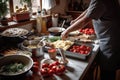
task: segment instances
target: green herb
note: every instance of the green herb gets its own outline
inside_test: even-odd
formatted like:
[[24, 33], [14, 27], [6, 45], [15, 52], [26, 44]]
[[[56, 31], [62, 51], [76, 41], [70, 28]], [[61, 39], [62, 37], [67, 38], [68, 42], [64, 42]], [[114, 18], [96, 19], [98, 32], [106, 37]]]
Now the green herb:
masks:
[[48, 41], [53, 42], [54, 42], [61, 39], [60, 36], [56, 36], [48, 38]]

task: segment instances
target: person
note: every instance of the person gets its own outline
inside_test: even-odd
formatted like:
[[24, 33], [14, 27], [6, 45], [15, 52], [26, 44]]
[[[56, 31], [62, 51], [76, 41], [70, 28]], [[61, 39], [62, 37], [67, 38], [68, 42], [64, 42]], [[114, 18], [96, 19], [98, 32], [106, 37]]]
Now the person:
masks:
[[118, 4], [117, 0], [91, 0], [89, 5], [87, 9], [79, 16], [75, 19], [71, 21], [71, 25], [63, 32], [62, 31], [61, 37], [62, 39], [66, 39], [71, 31], [77, 30], [84, 27], [85, 26], [92, 20], [93, 25], [96, 35], [99, 40], [100, 51], [99, 56], [99, 62], [101, 73], [101, 80], [115, 80], [116, 70], [120, 68], [120, 36], [119, 37], [120, 31], [120, 11], [119, 2]]

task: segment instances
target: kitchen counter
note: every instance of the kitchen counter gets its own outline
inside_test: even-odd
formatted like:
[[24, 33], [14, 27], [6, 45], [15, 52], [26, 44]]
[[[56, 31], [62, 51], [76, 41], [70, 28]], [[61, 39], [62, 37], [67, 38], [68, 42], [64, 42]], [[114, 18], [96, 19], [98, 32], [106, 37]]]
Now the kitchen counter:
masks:
[[[83, 60], [72, 58], [67, 57], [67, 58], [69, 62], [67, 65], [67, 69], [64, 75], [60, 76], [55, 76], [56, 80], [83, 80], [87, 72], [90, 68], [92, 65], [92, 63], [97, 54], [99, 49], [99, 45], [95, 44], [94, 43], [94, 47], [90, 56], [85, 60]], [[51, 79], [47, 78], [50, 80], [54, 80], [55, 79]]]
[[[9, 80], [93, 80], [89, 78], [90, 79], [86, 79], [87, 77], [85, 76], [90, 75], [92, 74], [89, 74], [89, 73], [91, 69], [92, 66], [94, 69], [93, 65], [94, 67], [94, 62], [96, 57], [99, 50], [99, 44], [96, 43], [95, 45], [95, 43], [91, 45], [93, 45], [93, 48], [89, 56], [87, 56], [85, 60], [81, 59], [74, 58], [72, 57], [68, 57], [66, 56], [68, 60], [68, 64], [67, 64], [65, 73], [61, 75], [57, 76], [59, 75], [55, 75], [51, 77], [46, 77], [41, 79], [41, 74], [40, 76], [39, 71], [33, 74], [32, 73], [31, 69], [26, 76], [21, 79], [17, 78], [18, 79], [9, 79]], [[48, 53], [45, 52], [44, 58], [46, 58], [49, 58]], [[57, 55], [57, 58], [59, 59], [62, 57], [59, 55]], [[8, 80], [8, 79], [5, 79], [0, 78], [0, 80]], [[39, 58], [38, 60], [41, 61], [41, 59], [43, 59], [43, 58]], [[93, 74], [93, 71], [92, 72]]]
[[[67, 57], [68, 61], [69, 61], [67, 65], [65, 73], [62, 75], [57, 76], [59, 75], [55, 75], [51, 77], [47, 77], [43, 78], [42, 76], [43, 79], [41, 80], [85, 80], [85, 78], [87, 74], [91, 67], [91, 66], [94, 67], [92, 65], [94, 61], [95, 57], [96, 57], [99, 50], [99, 45], [98, 44], [94, 44], [93, 43], [94, 47], [92, 51], [90, 56], [89, 54], [89, 57], [85, 60], [77, 59], [69, 57]], [[27, 79], [28, 80], [39, 80], [41, 77], [37, 74], [35, 75], [33, 76], [35, 77]], [[48, 54], [46, 52], [44, 57], [46, 58], [49, 58]], [[58, 54], [58, 57], [57, 55], [58, 59], [61, 58]], [[90, 78], [89, 80], [91, 80]]]

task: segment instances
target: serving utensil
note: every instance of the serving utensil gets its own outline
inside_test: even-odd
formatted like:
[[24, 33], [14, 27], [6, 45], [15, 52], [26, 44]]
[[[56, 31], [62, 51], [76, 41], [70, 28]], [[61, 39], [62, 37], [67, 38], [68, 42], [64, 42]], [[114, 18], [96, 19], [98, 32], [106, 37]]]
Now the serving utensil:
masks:
[[57, 48], [57, 49], [61, 56], [61, 62], [60, 60], [61, 64], [62, 64], [66, 65], [68, 62], [68, 61], [64, 53], [64, 50], [60, 48]]

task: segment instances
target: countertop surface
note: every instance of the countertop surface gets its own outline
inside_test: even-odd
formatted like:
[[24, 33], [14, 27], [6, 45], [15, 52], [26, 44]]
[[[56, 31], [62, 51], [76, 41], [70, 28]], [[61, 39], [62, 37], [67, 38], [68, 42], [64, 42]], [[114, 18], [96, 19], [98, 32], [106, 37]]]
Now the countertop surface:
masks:
[[[67, 64], [65, 73], [61, 75], [54, 75], [50, 77], [42, 77], [39, 73], [37, 74], [38, 73], [32, 74], [32, 73], [30, 70], [27, 75], [26, 74], [26, 78], [25, 75], [22, 79], [23, 80], [82, 80], [82, 79], [85, 75], [89, 68], [90, 68], [91, 64], [96, 56], [97, 53], [99, 49], [99, 45], [98, 44], [94, 44], [93, 43], [94, 47], [91, 53], [88, 57], [88, 58], [85, 59], [85, 60], [73, 58], [71, 57], [66, 57], [68, 60], [68, 64]], [[44, 58], [49, 58], [48, 53], [45, 52]], [[56, 57], [59, 59], [62, 57], [59, 55]], [[4, 79], [0, 78], [0, 80], [6, 80], [9, 78]], [[17, 80], [21, 80], [20, 78], [15, 79]], [[14, 80], [15, 78], [11, 79], [8, 80]], [[41, 59], [38, 60], [41, 61]]]
[[[68, 61], [68, 64], [67, 64], [65, 73], [61, 75], [54, 75], [51, 77], [41, 77], [43, 78], [39, 77], [40, 78], [43, 80], [82, 80], [82, 77], [83, 79], [85, 75], [88, 70], [91, 66], [91, 64], [96, 56], [99, 49], [99, 45], [95, 44], [94, 45], [93, 43], [94, 47], [91, 53], [88, 57], [88, 58], [85, 59], [85, 60], [73, 58], [71, 57], [66, 57]], [[44, 58], [49, 58], [48, 54], [46, 52]], [[59, 59], [62, 57], [60, 55], [56, 57]], [[34, 79], [35, 80], [40, 80], [38, 79]], [[29, 80], [33, 80], [33, 79], [29, 79]]]
[[[68, 61], [69, 61], [67, 65], [67, 69], [65, 73], [66, 74], [60, 75], [62, 76], [57, 76], [55, 75], [54, 77], [50, 78], [43, 78], [46, 80], [83, 80], [81, 78], [83, 77], [83, 73], [84, 75], [86, 70], [87, 71], [86, 69], [91, 66], [91, 63], [95, 57], [99, 49], [99, 45], [95, 44], [94, 43], [94, 47], [91, 53], [91, 55], [89, 55], [89, 56], [86, 60], [82, 60], [73, 58], [67, 57]], [[47, 57], [46, 55], [45, 57]]]
[[[90, 68], [92, 66], [92, 62], [93, 62], [99, 50], [99, 44], [95, 43], [91, 43], [91, 44], [93, 47], [91, 52], [89, 56], [86, 57], [86, 59], [80, 59], [66, 56], [67, 60], [68, 60], [68, 64], [67, 64], [65, 73], [61, 75], [54, 75], [50, 77], [45, 77], [45, 78], [40, 75], [38, 71], [38, 74], [37, 71], [34, 75], [31, 71], [31, 70], [27, 73], [29, 74], [27, 74], [21, 79], [17, 78], [16, 80], [79, 80], [83, 80], [83, 79], [85, 76], [87, 72]], [[45, 56], [44, 54], [44, 58], [48, 58], [49, 58], [48, 53], [44, 52]], [[4, 79], [4, 78], [2, 79], [0, 76], [0, 80], [7, 80], [9, 79], [8, 78]], [[62, 57], [59, 55], [57, 55], [57, 58], [59, 59]], [[39, 60], [38, 58], [39, 62], [43, 59], [43, 58], [39, 58]], [[15, 80], [15, 78], [11, 79], [8, 80], [11, 80]]]

